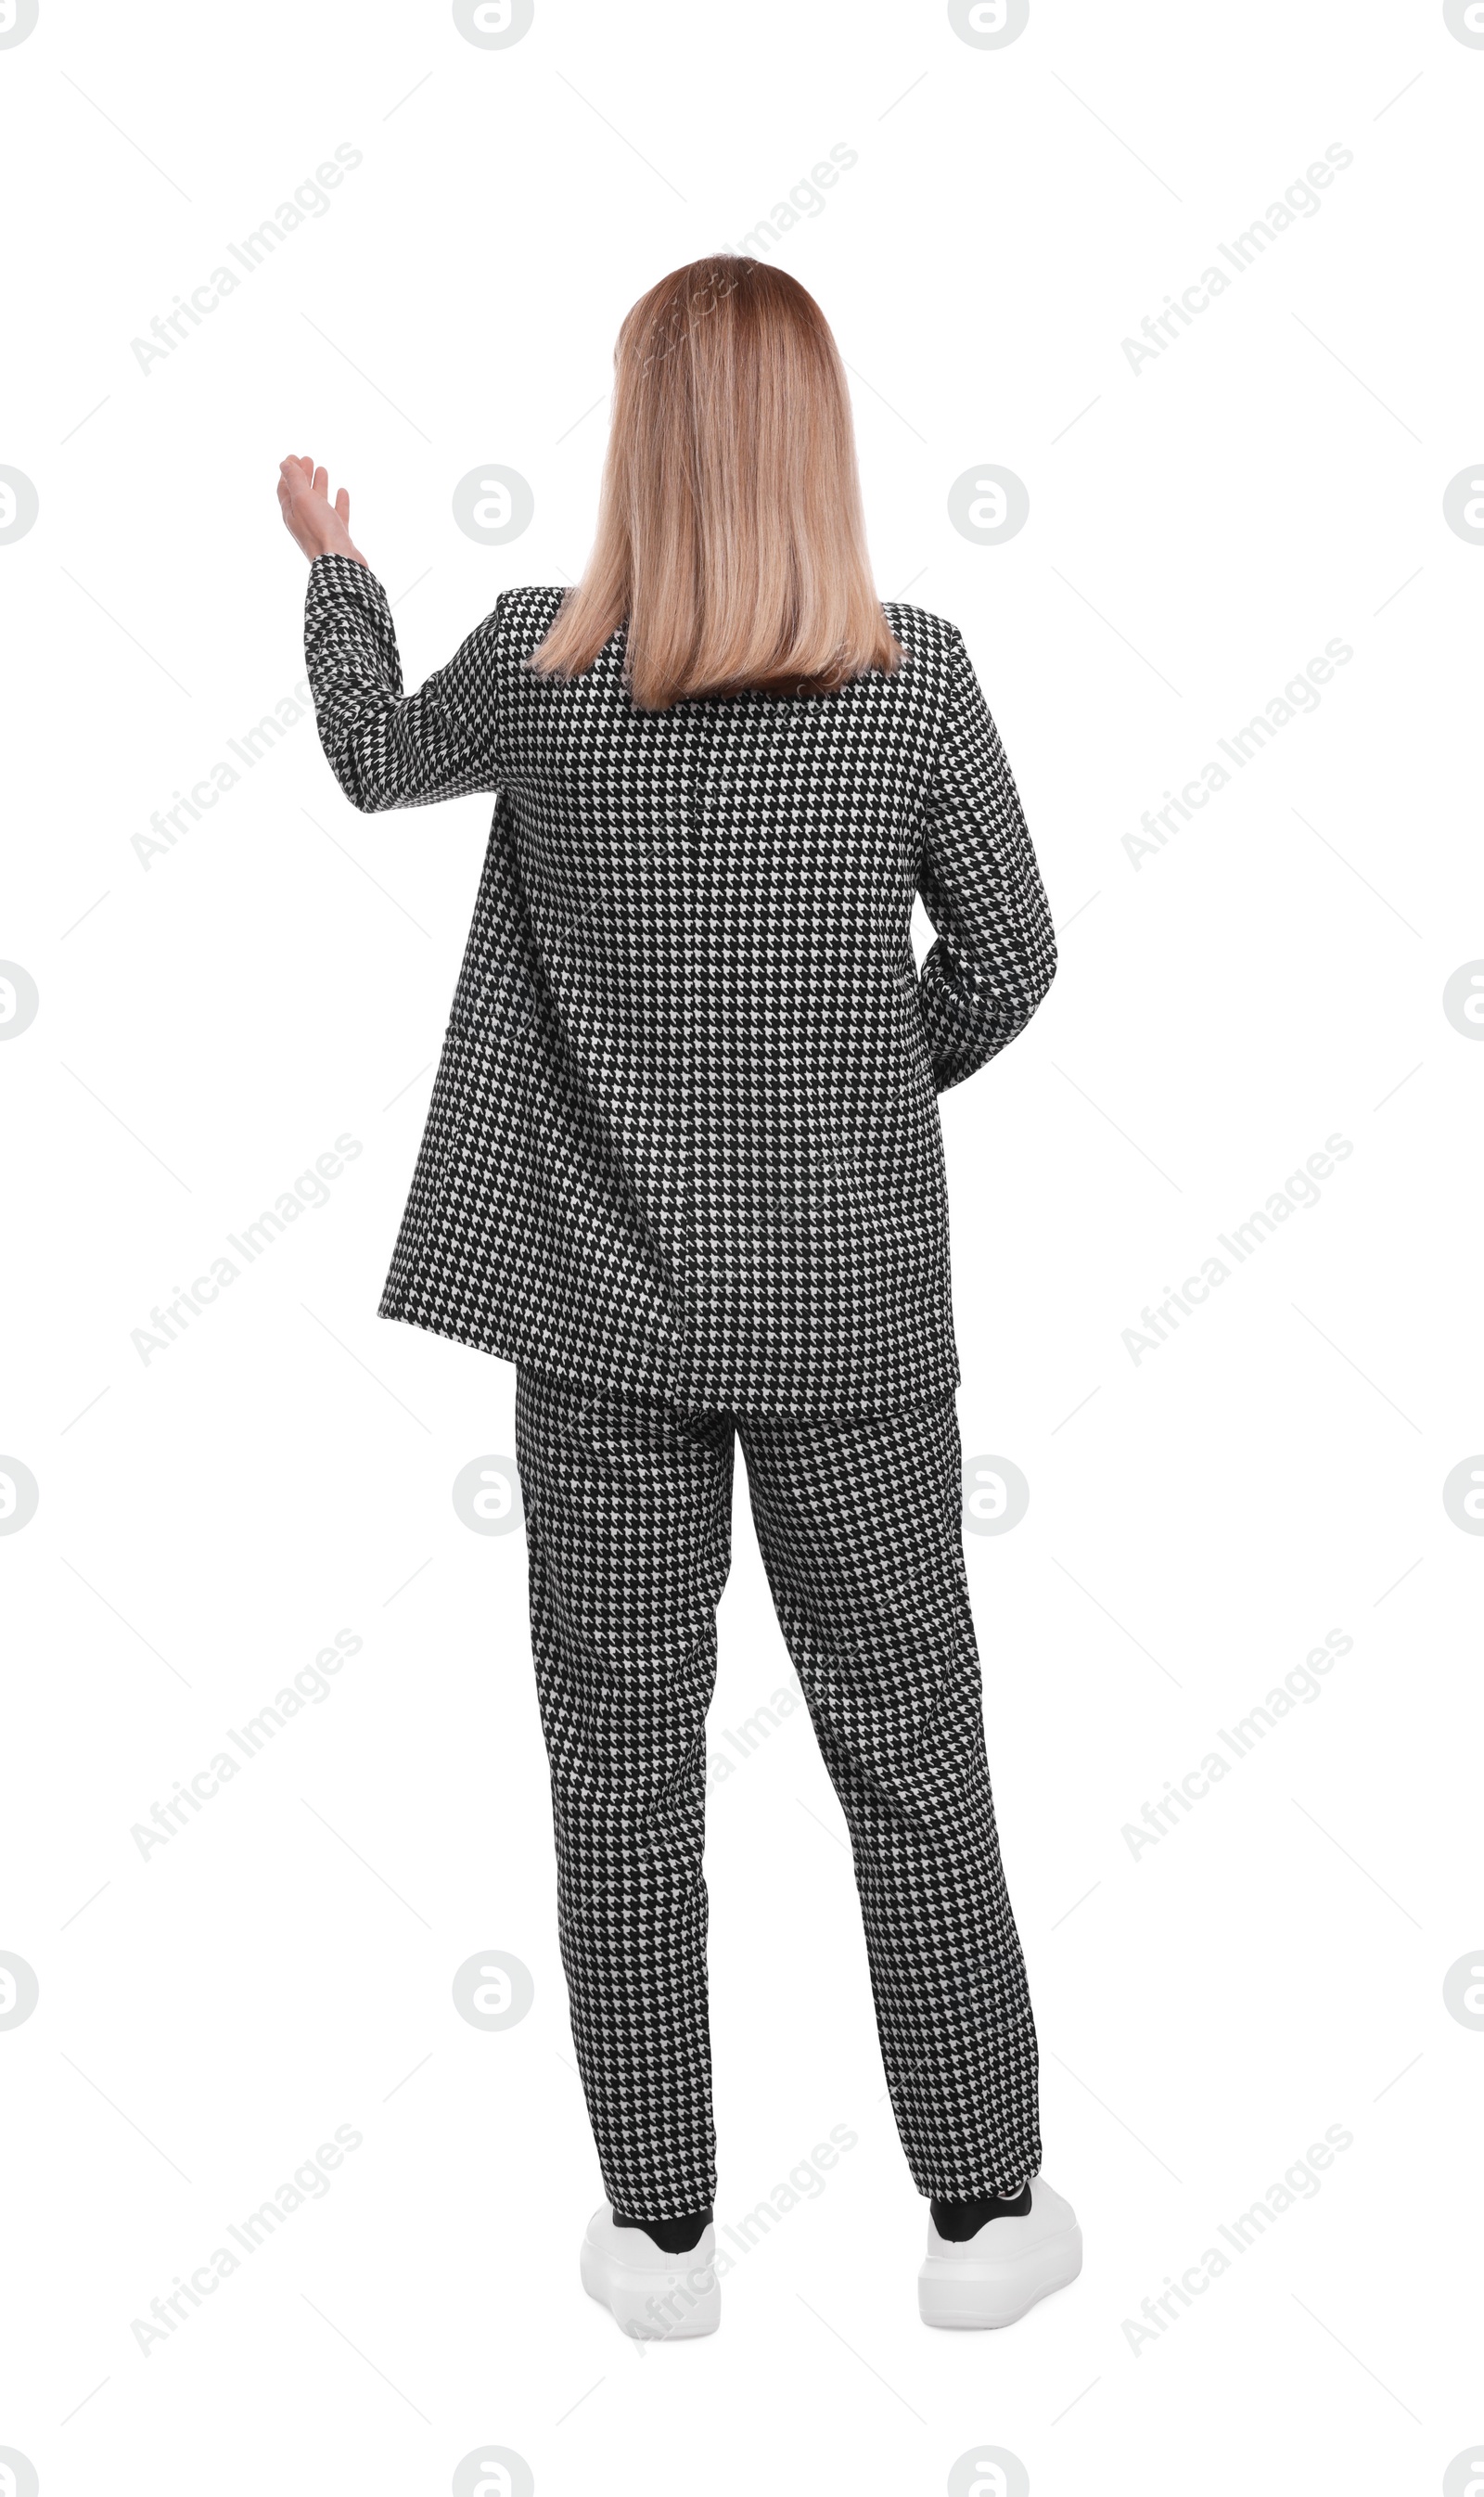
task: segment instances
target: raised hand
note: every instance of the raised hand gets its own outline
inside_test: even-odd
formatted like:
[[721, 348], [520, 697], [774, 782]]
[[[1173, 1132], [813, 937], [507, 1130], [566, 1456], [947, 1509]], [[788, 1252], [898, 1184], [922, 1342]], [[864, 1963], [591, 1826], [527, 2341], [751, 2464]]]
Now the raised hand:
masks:
[[331, 502], [327, 469], [315, 466], [310, 457], [291, 456], [281, 461], [277, 492], [286, 527], [309, 561], [324, 553], [341, 553], [365, 566], [366, 559], [349, 537], [349, 491], [342, 487]]

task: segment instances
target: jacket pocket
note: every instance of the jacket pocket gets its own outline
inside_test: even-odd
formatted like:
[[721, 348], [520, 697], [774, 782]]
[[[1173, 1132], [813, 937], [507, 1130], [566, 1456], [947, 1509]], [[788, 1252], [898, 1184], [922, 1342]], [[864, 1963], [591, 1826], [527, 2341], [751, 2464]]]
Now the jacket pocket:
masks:
[[936, 1192], [926, 1193], [919, 1180], [931, 1179], [927, 1168], [918, 1169], [918, 1156], [893, 1153], [888, 1137], [868, 1137], [836, 1114], [828, 1114], [824, 1124], [837, 1204], [846, 1209], [855, 1225], [884, 1244], [900, 1248], [905, 1240], [918, 1239], [936, 1213]]
[[497, 1055], [524, 1013], [522, 972], [519, 962], [513, 953], [496, 964], [481, 964], [472, 977], [460, 980], [450, 1016], [450, 1026], [465, 1043], [488, 1055]]
[[838, 1116], [825, 1110], [821, 1116], [820, 1127], [825, 1193], [868, 1219], [871, 1218], [871, 1197], [863, 1155]]
[[822, 1113], [829, 1155], [841, 1196], [873, 1237], [900, 1249], [904, 1244], [919, 1247], [947, 1230], [947, 1185], [940, 1122], [924, 1053], [905, 1069], [898, 1059], [892, 1088], [877, 1103], [868, 1120], [853, 1119], [831, 1107]]

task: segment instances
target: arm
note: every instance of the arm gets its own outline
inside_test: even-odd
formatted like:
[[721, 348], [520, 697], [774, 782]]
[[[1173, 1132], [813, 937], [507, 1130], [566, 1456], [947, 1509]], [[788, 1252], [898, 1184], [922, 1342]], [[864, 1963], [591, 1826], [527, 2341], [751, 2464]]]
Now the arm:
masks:
[[385, 589], [350, 538], [347, 490], [330, 498], [327, 472], [305, 456], [282, 460], [277, 493], [285, 524], [310, 562], [305, 610], [305, 658], [322, 747], [346, 797], [364, 812], [429, 803], [477, 791], [492, 792], [500, 782], [496, 691], [496, 639], [499, 606], [416, 695], [404, 696], [395, 633]]
[[936, 1091], [941, 1092], [975, 1071], [1022, 1030], [1050, 988], [1058, 959], [1047, 901], [1012, 774], [962, 637], [955, 630], [949, 655], [949, 690], [941, 744], [926, 803], [918, 888], [936, 935], [919, 973], [918, 994]]
[[470, 634], [447, 665], [430, 676], [416, 694], [404, 696], [395, 626], [383, 585], [363, 562], [332, 551], [315, 557], [310, 566], [305, 608], [305, 658], [323, 750], [346, 797], [363, 811], [429, 804], [477, 791], [493, 792], [500, 783], [495, 647], [498, 609]]

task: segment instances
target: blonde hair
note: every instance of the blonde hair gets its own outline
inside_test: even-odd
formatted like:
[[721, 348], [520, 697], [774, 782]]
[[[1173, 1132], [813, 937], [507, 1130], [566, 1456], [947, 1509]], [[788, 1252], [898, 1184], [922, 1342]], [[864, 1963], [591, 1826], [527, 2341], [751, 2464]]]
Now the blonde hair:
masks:
[[530, 666], [568, 679], [586, 670], [620, 624], [627, 623], [625, 680], [639, 707], [659, 711], [681, 700], [756, 689], [786, 694], [827, 692], [873, 669], [893, 673], [903, 655], [875, 595], [867, 549], [848, 391], [834, 335], [813, 298], [787, 272], [740, 255], [714, 255], [674, 270], [633, 304], [618, 332], [611, 432], [595, 540], [584, 579], [567, 593]]

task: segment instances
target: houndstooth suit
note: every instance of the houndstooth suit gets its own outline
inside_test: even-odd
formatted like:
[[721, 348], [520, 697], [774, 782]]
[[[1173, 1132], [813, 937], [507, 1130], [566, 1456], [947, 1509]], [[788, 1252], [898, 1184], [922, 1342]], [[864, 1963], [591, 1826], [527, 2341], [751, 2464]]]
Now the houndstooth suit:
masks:
[[[944, 1167], [936, 1098], [1015, 1037], [1050, 985], [1056, 956], [1044, 894], [1007, 764], [959, 632], [911, 605], [886, 606], [905, 662], [827, 696], [690, 701], [647, 716], [623, 691], [621, 629], [586, 675], [564, 686], [524, 669], [562, 593], [513, 589], [422, 690], [406, 698], [383, 586], [348, 557], [310, 566], [305, 649], [324, 750], [352, 803], [368, 810], [497, 792], [477, 904], [382, 1312], [515, 1360], [535, 1678], [552, 1776], [561, 1942], [576, 2043], [606, 2190], [616, 2209], [653, 2221], [701, 2210], [715, 2190], [705, 1955], [704, 1723], [715, 1668], [716, 1604], [729, 1568], [734, 1438], [742, 1437], [754, 1519], [778, 1616], [851, 1836], [885, 2070], [909, 2167], [922, 2193], [956, 2198], [1014, 2192], [1039, 2166], [1034, 2028], [995, 1836], [964, 1564]], [[909, 914], [920, 890], [937, 932], [918, 978]]]
[[[366, 810], [498, 793], [475, 912], [381, 1312], [569, 1378], [761, 1414], [881, 1412], [958, 1382], [938, 1092], [965, 1078], [1020, 1031], [1050, 985], [1056, 954], [1043, 887], [999, 740], [957, 628], [912, 605], [885, 606], [906, 659], [829, 695], [785, 699], [756, 693], [637, 711], [622, 684], [622, 626], [585, 676], [562, 685], [522, 666], [555, 616], [559, 587], [513, 588], [416, 695], [404, 696], [390, 606], [377, 577], [348, 557], [328, 553], [310, 564], [305, 654], [324, 750], [347, 797]], [[917, 889], [937, 932], [918, 977], [909, 937]]]

